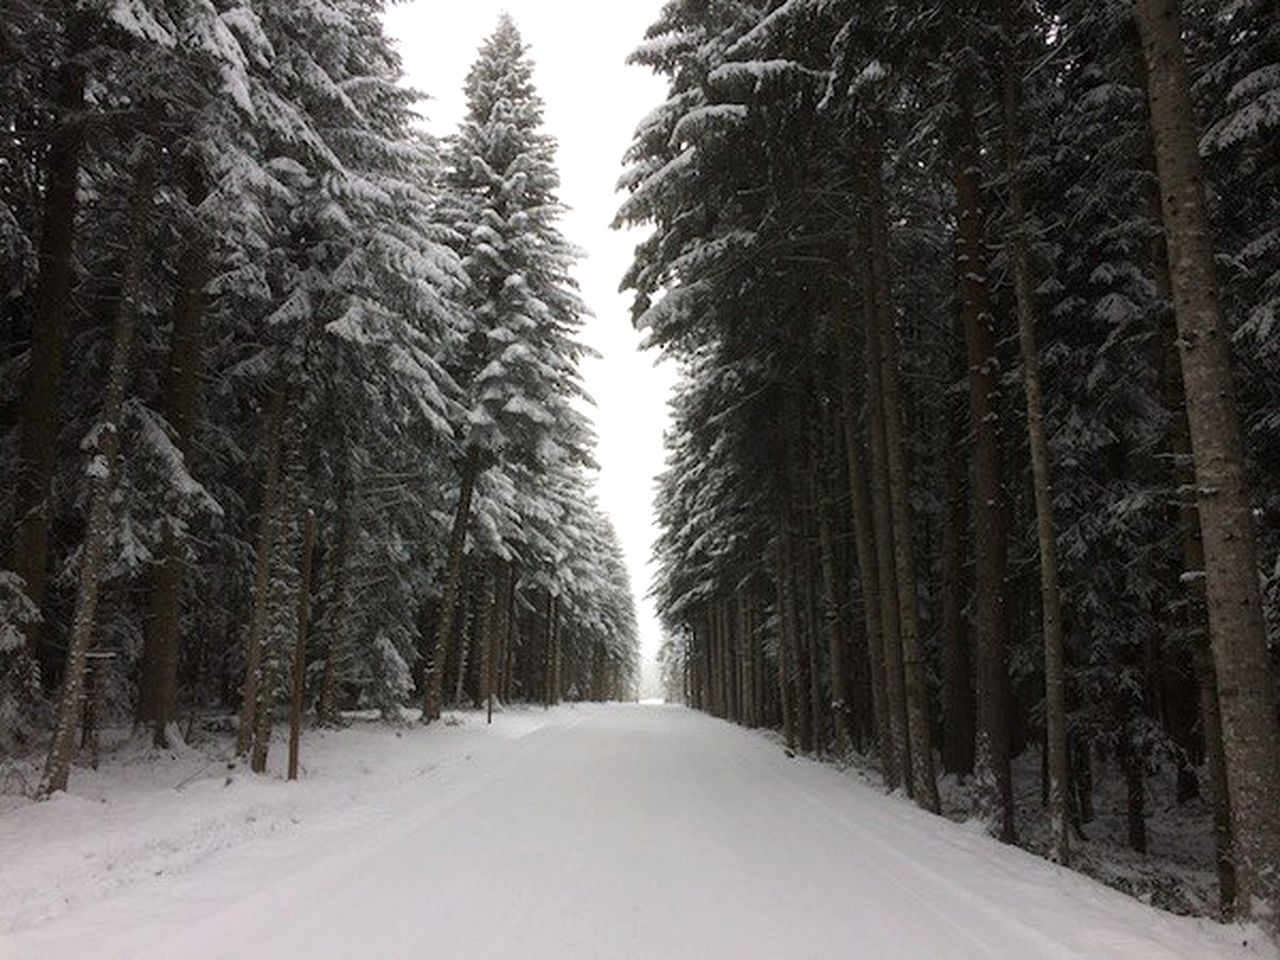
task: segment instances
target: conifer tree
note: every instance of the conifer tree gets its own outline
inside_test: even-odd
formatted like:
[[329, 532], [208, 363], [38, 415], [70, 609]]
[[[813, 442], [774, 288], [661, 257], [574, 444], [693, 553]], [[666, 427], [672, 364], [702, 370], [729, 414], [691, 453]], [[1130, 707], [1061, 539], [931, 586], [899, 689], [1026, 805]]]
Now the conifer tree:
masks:
[[518, 467], [542, 474], [562, 461], [585, 463], [590, 435], [586, 422], [570, 402], [582, 393], [576, 364], [585, 350], [575, 339], [584, 309], [568, 270], [578, 255], [555, 225], [560, 214], [554, 140], [542, 131], [542, 103], [532, 83], [533, 65], [513, 20], [504, 15], [481, 49], [466, 81], [468, 115], [450, 145], [449, 181], [457, 206], [455, 223], [470, 287], [458, 349], [449, 365], [465, 392], [465, 412], [457, 436], [459, 481], [438, 623], [433, 640], [424, 703], [424, 722], [440, 717], [445, 657], [455, 624], [467, 530], [477, 479], [484, 470]]

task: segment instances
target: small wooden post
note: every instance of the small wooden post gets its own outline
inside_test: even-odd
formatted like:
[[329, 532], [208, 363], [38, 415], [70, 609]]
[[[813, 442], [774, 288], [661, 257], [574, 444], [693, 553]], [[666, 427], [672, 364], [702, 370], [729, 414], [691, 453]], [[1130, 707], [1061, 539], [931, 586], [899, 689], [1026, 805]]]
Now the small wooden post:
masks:
[[297, 636], [293, 665], [288, 766], [288, 780], [296, 780], [298, 775], [300, 736], [305, 678], [307, 638], [309, 615], [309, 599], [312, 575], [312, 558], [315, 534], [315, 513], [309, 510], [305, 519], [300, 572], [301, 571], [297, 611]]

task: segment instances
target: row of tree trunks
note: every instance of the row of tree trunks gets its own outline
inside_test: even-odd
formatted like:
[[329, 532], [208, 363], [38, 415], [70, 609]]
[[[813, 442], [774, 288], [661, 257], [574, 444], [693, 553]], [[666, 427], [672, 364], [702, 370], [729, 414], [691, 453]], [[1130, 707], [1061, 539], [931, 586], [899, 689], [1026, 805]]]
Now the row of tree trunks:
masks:
[[[682, 686], [685, 702], [693, 708], [751, 727], [768, 725], [775, 720], [782, 724], [788, 711], [782, 708], [795, 694], [779, 689], [775, 698], [767, 672], [759, 610], [755, 598], [747, 591], [737, 591], [732, 595], [711, 600], [701, 609], [700, 626], [689, 631], [690, 648], [697, 654], [686, 662]], [[781, 686], [788, 682], [784, 675], [776, 677]]]
[[[1242, 914], [1274, 926], [1280, 902], [1280, 749], [1257, 572], [1257, 547], [1238, 415], [1233, 402], [1229, 347], [1215, 288], [1214, 266], [1176, 3], [1171, 0], [1135, 0], [1145, 56], [1159, 190], [1157, 211], [1168, 239], [1166, 275], [1177, 324], [1166, 339], [1180, 352], [1181, 377], [1170, 374], [1166, 397], [1175, 416], [1170, 439], [1175, 489], [1196, 491], [1174, 511], [1182, 538], [1186, 601], [1162, 641], [1153, 635], [1125, 666], [1152, 688], [1115, 702], [1115, 727], [1132, 732], [1157, 715], [1192, 758], [1202, 735], [1211, 788], [1224, 914], [1235, 895]], [[771, 697], [790, 746], [818, 753], [851, 748], [857, 726], [847, 705], [861, 667], [886, 783], [909, 791], [925, 809], [938, 810], [915, 567], [907, 413], [899, 363], [880, 148], [874, 124], [858, 132], [857, 167], [864, 203], [851, 286], [859, 290], [865, 349], [857, 359], [850, 306], [838, 302], [839, 390], [835, 397], [814, 390], [802, 424], [793, 405], [781, 420], [777, 447], [784, 450], [772, 557], [777, 671]], [[1010, 215], [1002, 248], [1010, 269], [1027, 426], [1040, 587], [1038, 604], [1009, 592], [999, 369], [978, 125], [974, 112], [975, 64], [962, 62], [956, 69], [951, 134], [956, 211], [955, 283], [963, 351], [969, 437], [962, 410], [947, 410], [940, 540], [939, 646], [942, 656], [943, 764], [950, 773], [976, 773], [981, 815], [1004, 841], [1017, 839], [1010, 760], [1034, 735], [1023, 709], [1013, 712], [1006, 644], [1011, 627], [1026, 632], [1040, 616], [1044, 678], [1043, 767], [1052, 859], [1069, 859], [1069, 825], [1092, 817], [1090, 748], [1067, 731], [1068, 706], [1080, 693], [1067, 689], [1064, 616], [1039, 356], [1031, 231], [1022, 181], [1020, 3], [1002, 0], [1000, 14], [1005, 44], [998, 82], [1001, 155]], [[725, 599], [698, 610], [686, 689], [692, 702], [723, 717], [758, 722], [754, 652], [741, 606], [735, 628]], [[1144, 847], [1147, 750], [1127, 733], [1117, 757], [1127, 783], [1130, 844]], [[852, 563], [837, 547], [843, 523], [828, 468], [842, 451], [852, 523]], [[856, 572], [866, 653], [852, 658], [842, 593]], [[1197, 789], [1190, 759], [1181, 765], [1183, 796]], [[972, 596], [973, 644], [967, 634], [966, 596]], [[967, 583], [965, 547], [973, 547], [972, 579]], [[841, 430], [833, 432], [829, 409], [838, 405]], [[1193, 640], [1182, 648], [1171, 639], [1179, 629]], [[1196, 640], [1207, 618], [1209, 643]]]

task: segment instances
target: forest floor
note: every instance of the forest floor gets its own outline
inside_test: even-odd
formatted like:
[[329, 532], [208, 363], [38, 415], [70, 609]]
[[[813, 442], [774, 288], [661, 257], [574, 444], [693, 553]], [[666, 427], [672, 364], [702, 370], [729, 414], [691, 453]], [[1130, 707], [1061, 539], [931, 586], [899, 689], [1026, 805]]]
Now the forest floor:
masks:
[[[906, 802], [831, 766], [788, 756], [768, 738], [679, 707], [617, 705], [506, 710], [487, 728], [480, 714], [456, 714], [429, 728], [368, 723], [307, 735], [301, 783], [229, 769], [214, 743], [161, 755], [128, 741], [109, 752], [100, 771], [75, 770], [71, 793], [42, 804], [0, 795], [0, 958], [322, 958], [451, 956], [549, 958], [876, 958], [1280, 958], [1254, 929], [1168, 914], [960, 824], [924, 814]], [[11, 766], [3, 791], [30, 774]]]

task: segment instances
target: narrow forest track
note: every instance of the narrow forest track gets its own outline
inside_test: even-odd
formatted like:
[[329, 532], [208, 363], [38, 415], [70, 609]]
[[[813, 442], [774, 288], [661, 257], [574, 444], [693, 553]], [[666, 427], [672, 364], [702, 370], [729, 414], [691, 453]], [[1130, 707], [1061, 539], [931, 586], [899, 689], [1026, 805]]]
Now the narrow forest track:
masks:
[[368, 801], [364, 810], [223, 850], [179, 876], [154, 878], [0, 941], [4, 958], [323, 958], [455, 956], [545, 958], [876, 958], [1191, 958], [1275, 956], [1241, 946], [1242, 930], [1164, 914], [1068, 871], [913, 808], [829, 767], [792, 758], [763, 737], [680, 707], [616, 706], [569, 711], [535, 732], [452, 766], [448, 777], [427, 775]]

